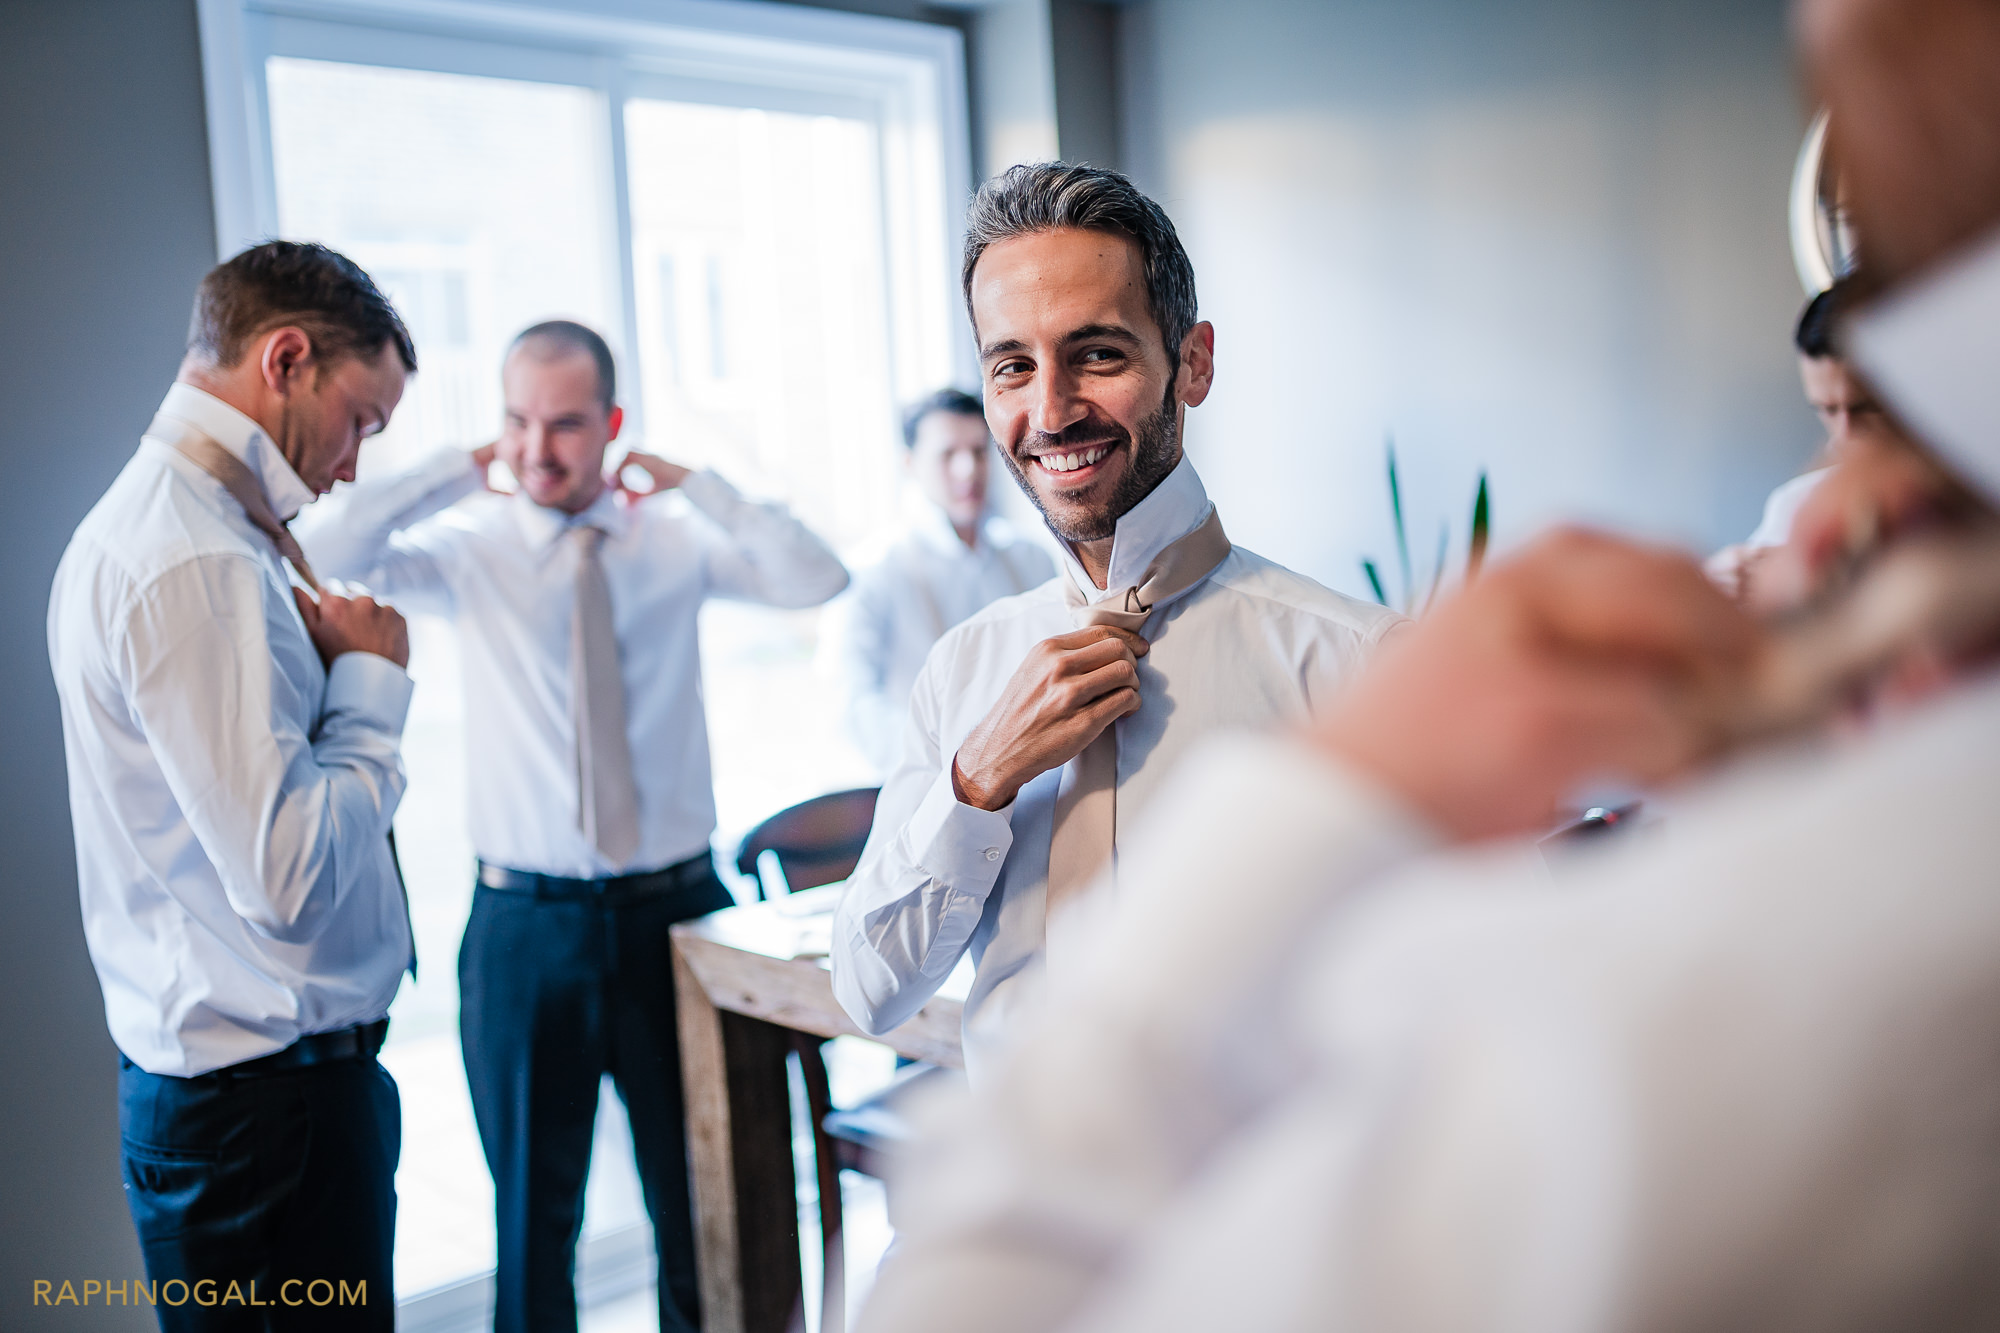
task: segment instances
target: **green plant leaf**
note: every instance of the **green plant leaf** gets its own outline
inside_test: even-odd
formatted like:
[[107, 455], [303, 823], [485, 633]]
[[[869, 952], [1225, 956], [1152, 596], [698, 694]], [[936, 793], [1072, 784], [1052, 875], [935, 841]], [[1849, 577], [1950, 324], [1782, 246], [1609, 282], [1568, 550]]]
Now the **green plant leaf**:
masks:
[[1388, 482], [1392, 507], [1405, 613], [1412, 612], [1414, 603], [1414, 594], [1412, 570], [1398, 476], [1393, 438], [1392, 433], [1386, 439]]
[[1448, 521], [1440, 520], [1440, 534], [1433, 576], [1423, 607], [1424, 612], [1428, 613], [1439, 592], [1444, 575], [1446, 558], [1448, 553], [1449, 531]]
[[1490, 531], [1490, 506], [1487, 474], [1482, 470], [1479, 479], [1471, 521], [1466, 579], [1469, 583], [1477, 576], [1483, 564], [1487, 549]]
[[1373, 560], [1364, 558], [1361, 563], [1367, 579], [1378, 602], [1386, 608], [1390, 605], [1377, 568]]

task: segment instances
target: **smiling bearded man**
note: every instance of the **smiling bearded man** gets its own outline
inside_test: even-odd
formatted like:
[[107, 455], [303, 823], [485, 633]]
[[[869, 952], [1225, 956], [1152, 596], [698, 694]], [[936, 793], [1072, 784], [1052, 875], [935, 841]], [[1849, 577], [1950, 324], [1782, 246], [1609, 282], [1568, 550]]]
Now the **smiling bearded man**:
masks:
[[1360, 668], [1396, 616], [1340, 595], [1231, 544], [1182, 446], [1185, 411], [1203, 402], [1213, 381], [1213, 326], [1197, 321], [1192, 267], [1165, 212], [1115, 172], [1058, 163], [1016, 167], [984, 184], [970, 209], [963, 281], [982, 364], [987, 420], [1008, 467], [1058, 539], [1063, 571], [1042, 587], [994, 603], [941, 638], [916, 681], [900, 760], [883, 788], [870, 841], [835, 918], [834, 990], [859, 1026], [879, 1035], [914, 1015], [968, 951], [978, 970], [964, 1013], [968, 1064], [984, 1064], [1042, 958], [1049, 915], [1114, 864], [1118, 836], [1183, 750], [1218, 729], [1259, 728], [1312, 715]]

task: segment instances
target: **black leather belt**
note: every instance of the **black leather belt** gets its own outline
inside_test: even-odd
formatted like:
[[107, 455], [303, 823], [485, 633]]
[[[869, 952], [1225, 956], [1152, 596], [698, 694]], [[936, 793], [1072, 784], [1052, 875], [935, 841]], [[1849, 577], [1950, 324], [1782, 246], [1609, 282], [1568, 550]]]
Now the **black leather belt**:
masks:
[[381, 1050], [389, 1027], [389, 1020], [384, 1018], [373, 1022], [333, 1031], [304, 1035], [286, 1048], [272, 1054], [222, 1068], [214, 1072], [231, 1076], [254, 1076], [283, 1072], [336, 1061], [371, 1059]]
[[476, 880], [483, 887], [504, 892], [529, 894], [545, 898], [626, 899], [656, 895], [707, 883], [714, 875], [711, 855], [703, 854], [655, 871], [592, 879], [569, 878], [507, 868], [480, 861]]

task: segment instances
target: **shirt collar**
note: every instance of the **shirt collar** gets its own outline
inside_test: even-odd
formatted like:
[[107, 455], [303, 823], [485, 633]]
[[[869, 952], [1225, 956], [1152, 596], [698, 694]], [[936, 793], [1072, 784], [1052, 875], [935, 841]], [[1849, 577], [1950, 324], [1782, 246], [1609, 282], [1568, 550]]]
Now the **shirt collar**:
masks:
[[176, 381], [169, 389], [158, 412], [194, 427], [244, 462], [259, 482], [275, 516], [288, 523], [305, 505], [316, 499], [314, 492], [302, 481], [258, 423], [233, 406], [192, 385]]
[[532, 548], [545, 549], [568, 531], [579, 526], [596, 526], [614, 539], [622, 535], [629, 521], [629, 514], [617, 503], [615, 487], [608, 485], [584, 511], [574, 515], [535, 503], [523, 492], [517, 492], [513, 501], [517, 523]]
[[1106, 588], [1098, 589], [1077, 558], [1069, 541], [1058, 541], [1060, 557], [1073, 582], [1089, 601], [1095, 602], [1143, 582], [1146, 569], [1165, 547], [1193, 530], [1205, 520], [1212, 506], [1190, 460], [1185, 455], [1152, 492], [1117, 521]]

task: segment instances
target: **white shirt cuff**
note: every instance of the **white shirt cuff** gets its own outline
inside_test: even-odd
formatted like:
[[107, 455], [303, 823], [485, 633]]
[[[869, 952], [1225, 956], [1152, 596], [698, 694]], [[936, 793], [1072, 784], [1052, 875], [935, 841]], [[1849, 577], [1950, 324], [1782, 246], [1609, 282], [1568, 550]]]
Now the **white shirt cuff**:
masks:
[[414, 686], [406, 671], [388, 659], [372, 653], [351, 650], [336, 657], [328, 673], [323, 715], [343, 714], [390, 735], [401, 736]]
[[1011, 817], [1012, 803], [995, 812], [979, 809], [957, 800], [949, 765], [934, 782], [904, 828], [905, 846], [921, 871], [942, 884], [982, 900], [992, 889], [1012, 842]]

